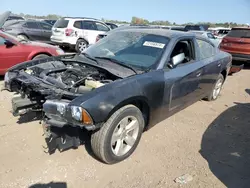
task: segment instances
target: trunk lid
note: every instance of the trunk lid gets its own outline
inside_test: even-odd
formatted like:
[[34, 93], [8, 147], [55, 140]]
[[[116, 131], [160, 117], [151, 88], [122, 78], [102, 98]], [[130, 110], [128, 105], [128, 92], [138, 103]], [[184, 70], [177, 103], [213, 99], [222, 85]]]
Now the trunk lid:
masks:
[[227, 51], [232, 53], [243, 54], [250, 54], [250, 28], [233, 28], [228, 34], [227, 36], [223, 38], [221, 45], [221, 48]]

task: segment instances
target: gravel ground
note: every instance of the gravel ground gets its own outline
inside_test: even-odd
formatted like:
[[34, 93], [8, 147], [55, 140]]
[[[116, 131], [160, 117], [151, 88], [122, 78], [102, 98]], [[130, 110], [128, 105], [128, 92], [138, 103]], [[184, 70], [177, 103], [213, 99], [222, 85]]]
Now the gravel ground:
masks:
[[250, 181], [250, 154], [248, 149], [250, 141], [249, 127], [250, 119], [249, 90], [250, 86], [248, 81], [250, 77], [249, 70], [244, 70], [234, 76], [228, 77], [220, 98], [216, 101], [212, 102], [200, 101], [159, 124], [143, 134], [140, 144], [134, 154], [128, 159], [116, 165], [106, 165], [96, 160], [92, 155], [88, 145], [80, 147], [76, 150], [69, 150], [62, 153], [57, 152], [52, 155], [45, 154], [41, 146], [45, 145], [42, 135], [42, 128], [34, 116], [19, 119], [11, 115], [11, 94], [5, 91], [0, 92], [0, 110], [1, 114], [0, 129], [0, 188], [25, 187], [48, 187], [45, 185], [53, 185], [60, 188], [83, 187], [93, 188], [97, 187], [116, 188], [124, 187], [128, 188], [167, 187], [180, 187], [179, 183], [174, 183], [174, 179], [187, 173], [192, 177], [191, 181], [182, 186], [191, 188], [202, 187], [249, 187]]

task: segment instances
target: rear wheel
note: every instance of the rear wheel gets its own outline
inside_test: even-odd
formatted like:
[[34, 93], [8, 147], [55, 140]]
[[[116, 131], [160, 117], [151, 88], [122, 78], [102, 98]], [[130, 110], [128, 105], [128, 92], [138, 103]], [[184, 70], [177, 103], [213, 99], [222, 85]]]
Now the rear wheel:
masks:
[[46, 58], [50, 56], [46, 55], [47, 54], [41, 54], [39, 55], [35, 55], [37, 56], [33, 57], [33, 60]]
[[104, 124], [101, 129], [91, 135], [91, 144], [93, 151], [98, 158], [104, 162], [110, 164], [116, 163], [121, 161], [129, 157], [133, 153], [137, 146], [140, 140], [144, 127], [144, 119], [142, 114], [140, 110], [136, 106], [132, 105], [126, 105], [115, 112]]
[[20, 34], [16, 36], [18, 37], [17, 38], [21, 39], [22, 40], [28, 40], [28, 37], [26, 35]]
[[82, 53], [88, 46], [88, 43], [83, 39], [78, 39], [77, 43], [76, 44], [75, 49], [78, 53]]
[[207, 99], [208, 99], [208, 101], [216, 100], [219, 96], [224, 82], [224, 76], [221, 74], [220, 74], [213, 88], [213, 89]]

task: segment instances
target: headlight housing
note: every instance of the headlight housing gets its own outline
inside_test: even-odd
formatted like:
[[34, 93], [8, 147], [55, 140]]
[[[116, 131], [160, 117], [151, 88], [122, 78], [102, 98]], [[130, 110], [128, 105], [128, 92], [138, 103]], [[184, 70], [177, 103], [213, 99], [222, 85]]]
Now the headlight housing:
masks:
[[71, 106], [71, 112], [72, 118], [83, 123], [84, 124], [88, 125], [92, 125], [93, 123], [93, 121], [91, 117], [86, 110], [81, 107], [77, 106]]
[[59, 47], [56, 51], [58, 55], [63, 55], [64, 53], [65, 52], [61, 49]]

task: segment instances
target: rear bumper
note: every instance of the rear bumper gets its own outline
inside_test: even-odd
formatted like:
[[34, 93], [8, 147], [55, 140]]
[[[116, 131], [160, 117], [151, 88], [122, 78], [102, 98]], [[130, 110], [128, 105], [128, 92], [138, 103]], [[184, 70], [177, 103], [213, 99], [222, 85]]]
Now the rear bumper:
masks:
[[231, 75], [235, 73], [240, 72], [244, 67], [243, 63], [242, 65], [232, 65], [231, 69], [230, 67], [229, 75]]
[[242, 61], [250, 61], [250, 55], [243, 54], [239, 54], [231, 53], [233, 60]]
[[61, 37], [63, 38], [57, 37], [52, 35], [50, 39], [53, 43], [60, 45], [69, 46], [75, 46], [78, 39], [79, 38], [73, 37]]

